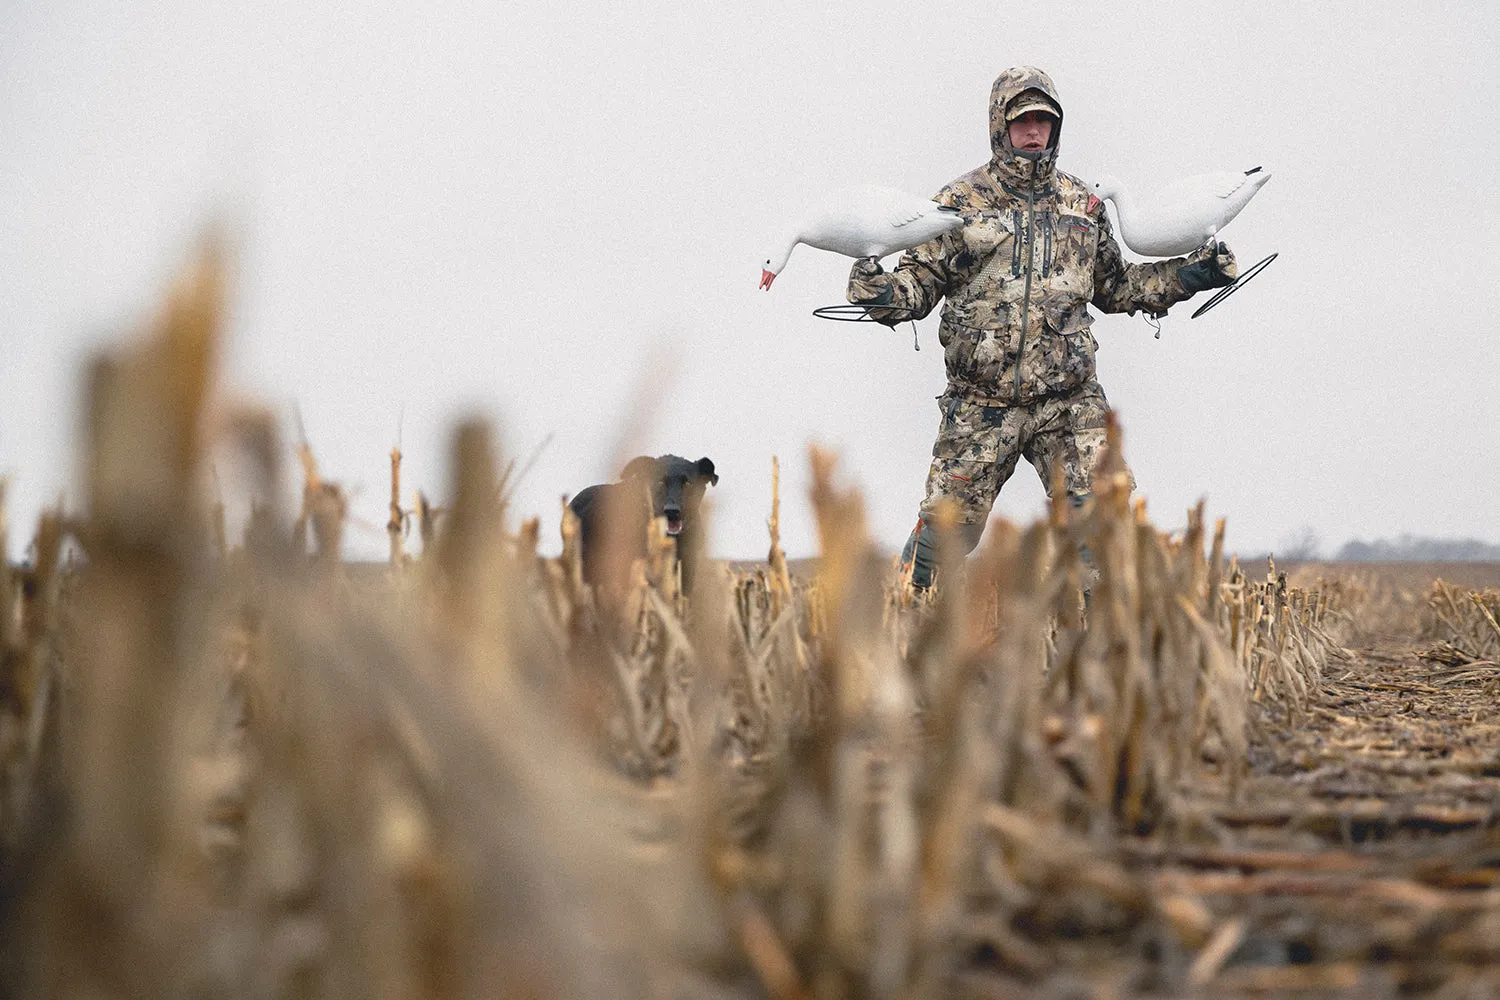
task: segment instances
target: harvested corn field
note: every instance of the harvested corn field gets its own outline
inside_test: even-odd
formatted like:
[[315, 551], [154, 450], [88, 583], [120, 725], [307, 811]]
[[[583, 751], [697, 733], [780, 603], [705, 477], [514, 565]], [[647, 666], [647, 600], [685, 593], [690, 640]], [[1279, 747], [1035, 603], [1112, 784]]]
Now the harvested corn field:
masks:
[[[211, 255], [177, 289], [148, 340], [98, 359], [89, 373], [88, 510], [44, 517], [29, 562], [1, 578], [0, 838], [6, 987], [21, 996], [841, 998], [845, 997], [1500, 996], [1499, 781], [1495, 590], [1305, 567], [1239, 566], [1200, 507], [1179, 534], [1156, 529], [1113, 448], [1099, 471], [1095, 501], [1022, 528], [997, 523], [972, 559], [947, 561], [934, 592], [915, 593], [868, 539], [860, 495], [843, 486], [835, 456], [810, 449], [821, 552], [808, 574], [789, 572], [772, 506], [767, 563], [704, 572], [688, 598], [663, 535], [610, 586], [583, 584], [576, 524], [565, 517], [561, 556], [540, 556], [537, 524], [504, 509], [506, 467], [482, 422], [453, 433], [451, 496], [420, 508], [421, 554], [406, 553], [399, 454], [393, 455], [390, 564], [354, 569], [343, 561], [344, 492], [319, 476], [314, 447], [301, 447], [302, 510], [280, 512], [280, 431], [265, 414], [216, 402], [222, 275]], [[209, 449], [234, 456], [257, 493], [241, 538], [201, 484]]]

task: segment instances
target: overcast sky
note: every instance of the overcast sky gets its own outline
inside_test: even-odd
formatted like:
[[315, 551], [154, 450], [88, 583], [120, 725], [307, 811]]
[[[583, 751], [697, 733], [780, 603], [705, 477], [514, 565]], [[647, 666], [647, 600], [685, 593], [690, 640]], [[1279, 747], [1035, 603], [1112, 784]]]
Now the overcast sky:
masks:
[[[507, 453], [524, 459], [551, 437], [515, 494], [517, 513], [538, 515], [554, 541], [561, 496], [610, 478], [630, 454], [670, 452], [716, 462], [712, 549], [732, 558], [764, 555], [772, 455], [783, 462], [783, 540], [793, 556], [814, 551], [804, 455], [811, 440], [837, 448], [881, 542], [898, 547], [917, 515], [944, 383], [936, 314], [911, 331], [814, 319], [812, 308], [842, 301], [849, 260], [800, 247], [770, 293], [758, 291], [759, 266], [798, 202], [852, 182], [878, 182], [926, 195], [987, 158], [987, 91], [1000, 69], [1025, 62], [1050, 71], [1066, 107], [1060, 167], [1088, 179], [1108, 171], [1141, 191], [1184, 174], [1263, 165], [1274, 177], [1224, 235], [1244, 263], [1281, 253], [1261, 278], [1200, 321], [1177, 308], [1156, 340], [1143, 317], [1100, 317], [1098, 375], [1127, 432], [1127, 457], [1156, 522], [1172, 527], [1199, 497], [1228, 522], [1232, 550], [1265, 550], [1311, 528], [1329, 551], [1348, 539], [1415, 534], [1500, 541], [1495, 284], [1500, 16], [1493, 4], [1247, 3], [614, 3], [603, 9], [555, 2], [347, 3], [0, 2], [0, 474], [9, 476], [14, 555], [44, 502], [77, 496], [74, 465], [81, 362], [88, 350], [144, 322], [210, 216], [230, 218], [238, 238], [227, 386], [288, 416], [298, 407], [325, 474], [355, 489], [355, 554], [382, 554], [389, 452], [401, 427], [408, 491], [446, 492], [447, 431], [467, 412], [491, 415]], [[1024, 462], [996, 504], [996, 514], [1026, 521], [1042, 513], [1043, 491]], [[655, 396], [645, 422], [630, 417], [642, 392]]]

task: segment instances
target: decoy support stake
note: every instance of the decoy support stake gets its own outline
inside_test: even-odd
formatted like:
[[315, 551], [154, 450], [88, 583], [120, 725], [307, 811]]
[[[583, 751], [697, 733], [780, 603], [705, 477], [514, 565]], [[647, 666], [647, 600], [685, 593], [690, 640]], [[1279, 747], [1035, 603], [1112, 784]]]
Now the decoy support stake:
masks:
[[899, 314], [898, 319], [907, 319], [912, 321], [914, 350], [920, 351], [916, 322], [911, 316], [911, 308], [903, 306], [885, 306], [873, 307], [862, 304], [839, 304], [814, 308], [813, 315], [819, 318], [843, 322], [877, 322], [869, 313], [870, 308], [879, 308], [886, 313]]
[[1207, 312], [1232, 294], [1257, 275], [1273, 261], [1277, 258], [1278, 253], [1273, 252], [1252, 266], [1231, 284], [1222, 288], [1206, 302], [1191, 314], [1191, 318], [1195, 319]]

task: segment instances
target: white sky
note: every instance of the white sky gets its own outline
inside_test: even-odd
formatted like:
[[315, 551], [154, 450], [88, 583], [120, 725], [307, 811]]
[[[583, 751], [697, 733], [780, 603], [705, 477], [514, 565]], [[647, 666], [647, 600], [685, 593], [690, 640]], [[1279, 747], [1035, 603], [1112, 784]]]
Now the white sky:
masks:
[[[1127, 431], [1127, 455], [1157, 523], [1172, 526], [1199, 497], [1229, 522], [1231, 549], [1261, 551], [1311, 527], [1330, 550], [1352, 537], [1423, 535], [1500, 540], [1495, 288], [1500, 14], [1490, 2], [1423, 5], [1308, 2], [987, 4], [617, 3], [602, 9], [534, 2], [244, 4], [210, 0], [101, 3], [0, 1], [0, 474], [9, 475], [13, 555], [29, 537], [36, 511], [60, 494], [73, 501], [78, 390], [85, 351], [145, 321], [206, 218], [227, 214], [240, 236], [227, 384], [290, 415], [295, 404], [326, 474], [356, 489], [355, 514], [383, 525], [389, 450], [402, 423], [407, 491], [446, 492], [447, 430], [466, 412], [492, 415], [507, 453], [523, 458], [552, 436], [516, 494], [517, 513], [539, 515], [553, 540], [561, 495], [610, 478], [631, 454], [672, 452], [717, 463], [712, 546], [719, 556], [763, 556], [772, 454], [783, 461], [783, 540], [792, 556], [814, 551], [804, 449], [813, 440], [838, 448], [882, 542], [897, 547], [916, 518], [944, 380], [934, 312], [914, 354], [909, 330], [815, 320], [811, 308], [842, 301], [848, 260], [800, 247], [770, 293], [758, 292], [759, 265], [796, 203], [829, 188], [869, 181], [927, 194], [985, 159], [988, 86], [1003, 67], [1028, 62], [1051, 72], [1066, 108], [1061, 167], [1086, 178], [1110, 171], [1141, 190], [1186, 173], [1262, 165], [1275, 176], [1224, 235], [1245, 264], [1278, 250], [1277, 264], [1219, 309], [1195, 322], [1179, 306], [1156, 341], [1140, 316], [1099, 318], [1099, 376]], [[1026, 521], [1042, 512], [1042, 489], [1023, 461], [995, 512]], [[632, 400], [649, 384], [666, 394], [632, 433]], [[354, 555], [381, 555], [385, 538], [377, 527], [353, 532]]]

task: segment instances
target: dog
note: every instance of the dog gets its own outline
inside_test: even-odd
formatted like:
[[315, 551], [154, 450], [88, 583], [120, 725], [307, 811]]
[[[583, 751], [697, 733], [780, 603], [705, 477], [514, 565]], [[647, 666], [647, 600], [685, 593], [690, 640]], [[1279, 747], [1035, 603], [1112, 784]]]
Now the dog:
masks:
[[581, 549], [584, 579], [596, 585], [605, 572], [606, 518], [618, 518], [632, 558], [646, 554], [648, 516], [645, 500], [649, 490], [651, 518], [665, 518], [667, 535], [675, 540], [683, 593], [690, 592], [693, 572], [702, 541], [697, 514], [707, 487], [719, 483], [714, 464], [707, 456], [694, 462], [672, 454], [655, 457], [641, 456], [633, 459], [623, 468], [619, 483], [592, 485], [582, 490], [567, 504], [580, 521]]

